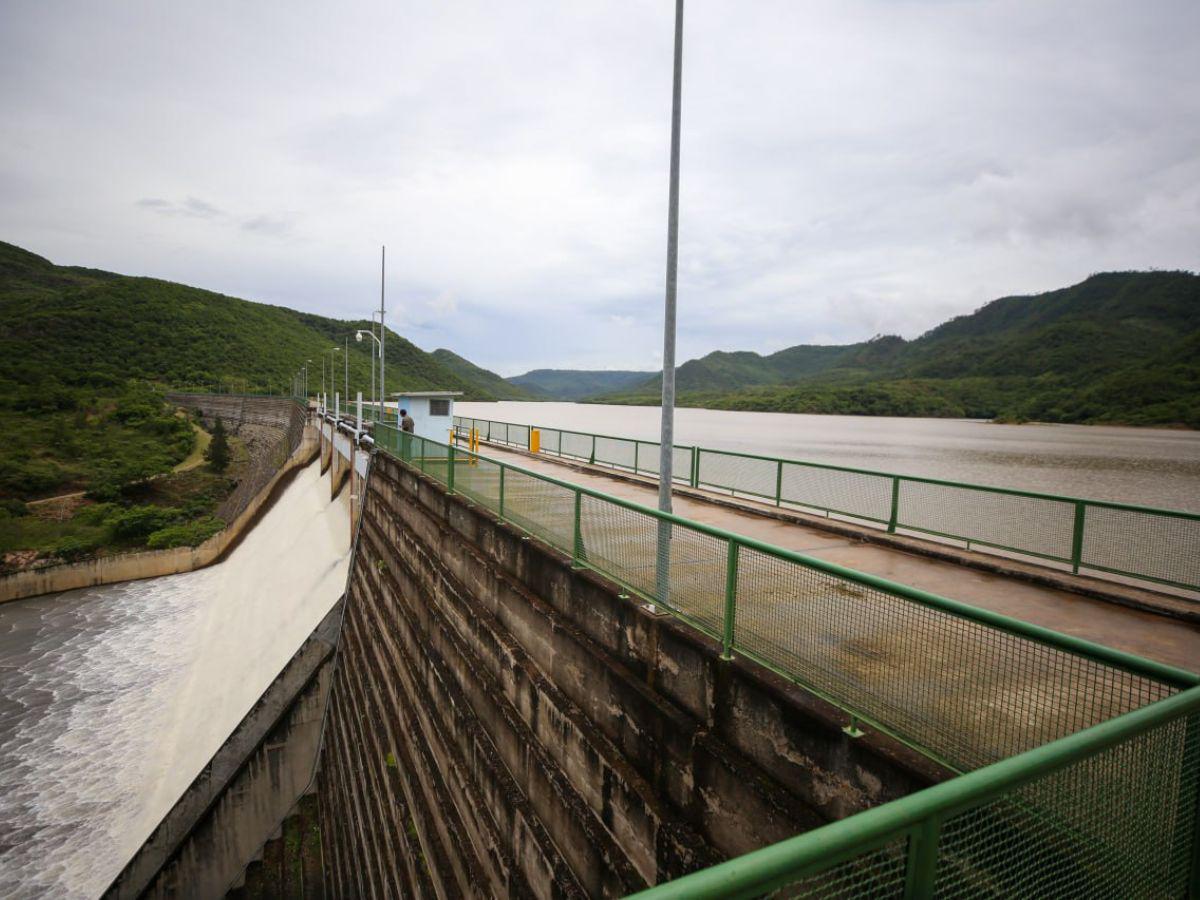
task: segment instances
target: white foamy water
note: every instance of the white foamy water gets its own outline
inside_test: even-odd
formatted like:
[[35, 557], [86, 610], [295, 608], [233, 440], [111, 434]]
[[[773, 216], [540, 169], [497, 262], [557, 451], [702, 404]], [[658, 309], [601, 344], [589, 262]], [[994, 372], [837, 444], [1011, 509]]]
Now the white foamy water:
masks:
[[349, 490], [331, 503], [328, 479], [320, 479], [316, 463], [303, 471], [225, 562], [193, 573], [69, 592], [0, 605], [0, 897], [97, 897], [104, 891], [342, 593], [350, 553]]

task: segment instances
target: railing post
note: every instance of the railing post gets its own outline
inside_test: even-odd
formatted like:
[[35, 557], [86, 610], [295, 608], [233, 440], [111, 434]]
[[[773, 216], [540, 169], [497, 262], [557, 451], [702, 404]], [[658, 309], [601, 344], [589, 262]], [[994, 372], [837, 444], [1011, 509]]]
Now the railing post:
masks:
[[581, 503], [582, 495], [581, 491], [575, 490], [574, 507], [573, 550], [572, 554], [573, 567], [577, 568], [581, 567], [583, 556], [583, 544], [581, 528]]
[[1086, 504], [1078, 500], [1075, 505], [1071, 555], [1072, 573], [1078, 574], [1081, 562], [1086, 510]]
[[735, 620], [739, 551], [739, 543], [735, 540], [729, 538], [727, 555], [723, 631], [723, 647], [722, 658], [726, 660], [732, 659], [735, 634]]
[[454, 493], [455, 476], [455, 448], [454, 444], [447, 444], [447, 486], [449, 495]]
[[596, 435], [592, 433], [592, 443], [591, 452], [589, 460], [589, 464], [593, 465], [595, 464], [596, 450]]
[[888, 525], [887, 529], [888, 533], [895, 533], [898, 520], [899, 496], [900, 480], [898, 476], [893, 476], [892, 481], [891, 506]]
[[505, 485], [505, 472], [506, 466], [501, 463], [499, 470], [499, 506], [498, 515], [503, 521], [504, 515]]
[[690, 483], [691, 488], [698, 488], [699, 468], [699, 461], [700, 449], [698, 445], [692, 446], [692, 461]]
[[920, 822], [910, 835], [909, 839], [906, 872], [905, 900], [922, 900], [933, 897], [937, 871], [937, 851], [939, 839], [940, 823], [936, 818], [931, 817]]
[[783, 459], [778, 460], [775, 498], [776, 507], [781, 506], [782, 483], [783, 473]]
[[635, 449], [634, 466], [633, 470], [635, 475], [639, 474], [638, 473], [639, 461], [640, 441], [635, 440]]

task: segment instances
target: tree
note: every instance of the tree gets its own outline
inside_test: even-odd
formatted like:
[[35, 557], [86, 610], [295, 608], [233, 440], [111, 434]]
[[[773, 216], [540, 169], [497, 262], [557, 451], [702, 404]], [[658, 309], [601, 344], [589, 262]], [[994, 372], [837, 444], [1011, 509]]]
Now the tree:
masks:
[[218, 417], [213, 428], [211, 441], [205, 452], [205, 458], [214, 472], [221, 473], [226, 470], [231, 460], [231, 453], [226, 432], [222, 420]]

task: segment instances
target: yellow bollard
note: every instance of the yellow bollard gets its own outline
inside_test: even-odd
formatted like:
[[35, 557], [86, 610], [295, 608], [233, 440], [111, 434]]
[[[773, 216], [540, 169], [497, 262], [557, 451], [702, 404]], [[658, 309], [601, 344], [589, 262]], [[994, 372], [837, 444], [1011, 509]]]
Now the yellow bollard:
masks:
[[530, 433], [529, 448], [531, 453], [538, 453], [540, 450], [540, 431], [536, 429], [530, 429]]

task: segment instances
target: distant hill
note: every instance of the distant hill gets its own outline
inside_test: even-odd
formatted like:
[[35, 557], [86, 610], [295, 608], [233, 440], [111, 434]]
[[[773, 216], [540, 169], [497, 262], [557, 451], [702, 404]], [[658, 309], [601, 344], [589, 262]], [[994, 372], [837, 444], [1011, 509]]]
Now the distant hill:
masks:
[[[344, 321], [227, 296], [171, 282], [58, 265], [15, 246], [0, 242], [0, 394], [9, 396], [26, 391], [51, 390], [56, 385], [105, 385], [138, 378], [173, 387], [212, 388], [278, 393], [290, 391], [292, 374], [309, 358], [309, 392], [321, 389], [322, 354], [349, 341], [350, 392], [370, 393], [371, 341], [354, 342], [353, 331], [370, 329], [368, 320]], [[388, 389], [449, 389], [462, 391], [466, 399], [495, 400], [493, 376], [456, 356], [454, 364], [425, 352], [390, 330], [386, 342]], [[334, 390], [344, 390], [345, 368], [341, 351], [333, 354]], [[477, 379], [472, 371], [491, 377]]]
[[543, 398], [533, 392], [506, 380], [497, 374], [476, 365], [447, 349], [436, 349], [431, 354], [432, 358], [448, 370], [486, 391], [498, 400], [534, 400]]
[[[1120, 272], [1095, 275], [1077, 285], [1043, 294], [1000, 298], [969, 315], [956, 317], [910, 342], [892, 335], [843, 346], [797, 346], [765, 356], [750, 352], [715, 352], [676, 369], [680, 404], [721, 408], [851, 414], [959, 416], [1059, 422], [1121, 422], [1133, 424], [1180, 424], [1200, 429], [1200, 276], [1186, 272]], [[602, 399], [618, 402], [655, 403], [660, 393], [661, 376], [629, 388], [613, 390]]]
[[516, 385], [545, 399], [576, 401], [604, 393], [624, 390], [644, 382], [653, 376], [653, 372], [608, 370], [570, 370], [540, 369], [506, 379], [511, 384]]

